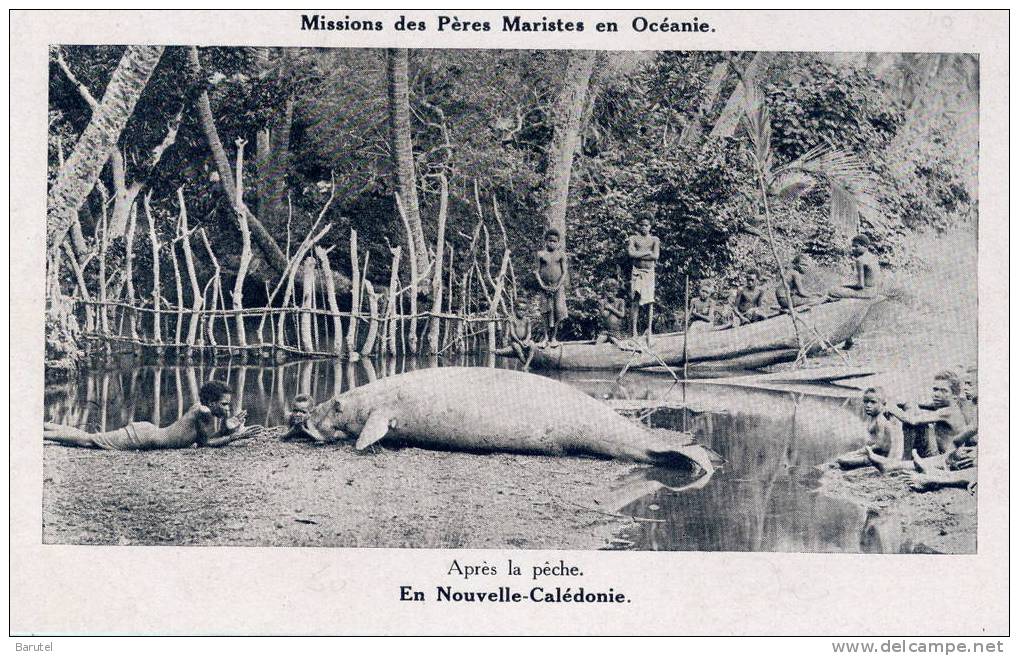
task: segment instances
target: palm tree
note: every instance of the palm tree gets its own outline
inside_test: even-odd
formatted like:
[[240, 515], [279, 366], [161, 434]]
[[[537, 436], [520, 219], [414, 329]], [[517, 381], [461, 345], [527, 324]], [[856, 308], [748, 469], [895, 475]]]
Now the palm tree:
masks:
[[105, 164], [110, 157], [133, 110], [147, 83], [160, 60], [164, 50], [163, 46], [128, 46], [114, 72], [102, 98], [92, 115], [91, 119], [59, 173], [48, 194], [47, 220], [49, 228], [47, 246], [51, 261], [59, 257], [59, 249], [79, 209], [95, 185]]
[[429, 267], [429, 257], [421, 221], [416, 184], [416, 175], [411, 131], [409, 97], [409, 73], [408, 50], [392, 48], [387, 50], [387, 73], [392, 149], [397, 177], [397, 187], [403, 213], [409, 225], [413, 243], [413, 255], [416, 260], [416, 270], [423, 272]]
[[774, 235], [771, 213], [771, 201], [790, 202], [812, 189], [818, 181], [828, 183], [832, 199], [831, 219], [843, 225], [850, 224], [854, 233], [859, 231], [859, 211], [862, 206], [876, 209], [875, 187], [876, 183], [872, 174], [862, 161], [852, 153], [827, 146], [813, 148], [788, 164], [776, 166], [771, 146], [770, 114], [762, 96], [753, 83], [743, 80], [745, 104], [741, 122], [750, 144], [750, 152], [757, 180], [758, 203], [762, 210], [768, 244], [784, 288], [801, 358], [805, 355], [805, 347], [796, 317], [793, 297], [787, 281], [786, 270], [779, 255]]

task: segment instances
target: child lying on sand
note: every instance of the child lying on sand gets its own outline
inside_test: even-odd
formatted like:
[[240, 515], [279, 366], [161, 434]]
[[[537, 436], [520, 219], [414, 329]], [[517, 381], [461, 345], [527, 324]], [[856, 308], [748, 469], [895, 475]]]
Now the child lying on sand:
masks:
[[[247, 414], [244, 410], [231, 417], [231, 392], [229, 387], [221, 381], [210, 381], [203, 385], [199, 392], [199, 403], [194, 405], [170, 426], [160, 428], [149, 422], [133, 422], [122, 428], [102, 433], [89, 433], [78, 428], [51, 423], [44, 423], [44, 439], [69, 446], [115, 450], [141, 450], [187, 448], [193, 445], [212, 447], [222, 447], [235, 441], [251, 437], [252, 433], [243, 426]], [[215, 425], [218, 419], [224, 420], [221, 428], [217, 430]]]

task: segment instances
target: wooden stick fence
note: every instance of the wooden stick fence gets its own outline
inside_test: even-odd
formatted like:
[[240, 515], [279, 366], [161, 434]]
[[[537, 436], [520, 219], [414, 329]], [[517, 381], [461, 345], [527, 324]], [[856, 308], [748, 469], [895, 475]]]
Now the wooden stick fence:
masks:
[[[217, 254], [206, 226], [190, 225], [183, 188], [176, 190], [177, 210], [172, 235], [160, 237], [160, 218], [147, 193], [131, 211], [124, 241], [126, 252], [119, 269], [111, 260], [106, 200], [96, 227], [95, 252], [77, 256], [69, 244], [63, 250], [74, 276], [72, 293], [65, 297], [80, 317], [86, 346], [109, 354], [111, 344], [176, 352], [181, 358], [204, 353], [274, 358], [327, 356], [353, 359], [370, 354], [415, 355], [422, 349], [433, 355], [449, 351], [494, 350], [517, 291], [505, 229], [493, 198], [492, 211], [502, 239], [501, 258], [489, 231], [479, 196], [477, 223], [470, 236], [470, 248], [457, 251], [445, 237], [449, 187], [443, 177], [437, 234], [424, 271], [420, 270], [411, 227], [399, 197], [396, 201], [407, 244], [390, 246], [389, 270], [370, 277], [371, 250], [359, 251], [357, 232], [349, 231], [350, 282], [337, 275], [329, 256], [336, 246], [321, 245], [333, 224], [323, 222], [333, 193], [289, 258], [275, 285], [266, 281], [263, 307], [244, 307], [243, 278], [250, 273], [251, 248], [245, 236], [239, 258]], [[136, 229], [151, 255], [151, 267], [134, 266]], [[90, 291], [85, 269], [94, 259], [95, 274]], [[162, 262], [168, 262], [173, 278], [166, 281]], [[144, 210], [145, 226], [139, 229], [138, 210]], [[243, 157], [243, 144], [238, 142], [239, 157]], [[236, 271], [226, 268], [238, 262]]]

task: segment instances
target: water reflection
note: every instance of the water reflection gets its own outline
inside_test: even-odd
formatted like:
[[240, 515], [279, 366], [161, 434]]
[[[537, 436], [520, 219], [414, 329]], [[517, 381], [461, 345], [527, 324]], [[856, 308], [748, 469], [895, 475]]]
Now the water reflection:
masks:
[[[857, 405], [848, 399], [704, 384], [675, 384], [660, 377], [632, 376], [622, 387], [614, 381], [573, 375], [575, 382], [596, 396], [633, 399], [667, 399], [668, 406], [651, 410], [643, 419], [653, 426], [693, 432], [697, 441], [717, 451], [726, 461], [707, 487], [677, 494], [665, 489], [632, 501], [622, 512], [639, 517], [666, 521], [641, 523], [634, 535], [628, 536], [636, 549], [658, 550], [855, 552], [883, 548], [865, 524], [865, 514], [857, 505], [820, 496], [810, 483], [820, 475], [815, 466], [860, 443], [865, 428]], [[669, 487], [681, 484], [669, 470], [652, 470], [647, 477]]]
[[161, 425], [175, 421], [196, 401], [200, 385], [207, 380], [221, 379], [232, 387], [235, 408], [248, 410], [248, 423], [273, 426], [282, 424], [291, 398], [298, 394], [309, 394], [319, 402], [339, 393], [384, 377], [425, 367], [479, 365], [473, 356], [465, 355], [452, 358], [418, 358], [362, 359], [356, 362], [333, 360], [307, 360], [272, 366], [219, 364], [184, 366], [146, 366], [87, 373], [71, 381], [46, 385], [45, 395], [45, 421], [81, 427], [91, 430], [115, 429], [134, 421], [148, 421]]
[[[821, 497], [816, 491], [817, 465], [858, 444], [865, 432], [858, 406], [850, 399], [704, 384], [677, 384], [666, 376], [633, 372], [620, 382], [607, 372], [558, 372], [551, 375], [598, 398], [663, 401], [661, 405], [635, 414], [651, 426], [693, 432], [697, 441], [717, 451], [726, 462], [705, 488], [675, 493], [661, 486], [677, 487], [688, 483], [680, 472], [640, 468], [621, 488], [617, 499], [626, 514], [663, 521], [641, 523], [628, 538], [636, 549], [653, 550], [863, 552], [898, 550], [899, 545], [885, 534], [878, 517], [868, 517], [858, 506]], [[249, 411], [249, 424], [281, 425], [292, 396], [305, 392], [320, 402], [335, 394], [378, 379], [419, 368], [456, 365], [485, 365], [464, 356], [454, 359], [364, 359], [356, 363], [327, 360], [297, 362], [275, 366], [242, 366], [142, 367], [84, 375], [75, 380], [46, 387], [46, 420], [103, 431], [142, 420], [165, 425], [177, 419], [195, 401], [200, 383], [213, 378], [226, 381], [234, 390], [235, 404]]]

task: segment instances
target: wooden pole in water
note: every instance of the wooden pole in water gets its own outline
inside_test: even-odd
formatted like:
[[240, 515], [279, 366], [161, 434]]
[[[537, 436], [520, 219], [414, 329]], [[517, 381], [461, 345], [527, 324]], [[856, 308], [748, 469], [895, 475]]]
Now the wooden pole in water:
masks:
[[[302, 308], [306, 310], [314, 310], [314, 295], [316, 283], [316, 269], [315, 258], [310, 255], [303, 260]], [[312, 323], [312, 313], [302, 311], [300, 321], [300, 343], [303, 350], [310, 352], [315, 350]]]
[[315, 252], [322, 266], [326, 300], [333, 319], [334, 328], [333, 335], [333, 353], [338, 356], [343, 354], [344, 335], [335, 286], [335, 282], [328, 256], [329, 251], [322, 247], [316, 245]]
[[[135, 297], [135, 291], [133, 277], [134, 241], [137, 220], [137, 203], [132, 202], [128, 212], [128, 222], [125, 234], [124, 272], [126, 287], [126, 296], [127, 304], [133, 306]], [[138, 314], [132, 307], [129, 311], [128, 328], [131, 339], [137, 342], [138, 338]]]
[[[160, 246], [156, 230], [154, 217], [152, 213], [150, 204], [152, 193], [150, 190], [143, 198], [143, 204], [146, 215], [148, 227], [148, 232], [152, 256], [152, 267], [153, 285], [152, 289], [153, 309], [153, 325], [154, 341], [158, 344], [162, 342], [161, 316], [160, 277], [160, 265], [159, 250]], [[154, 423], [159, 425], [158, 418]]]
[[193, 348], [197, 337], [200, 314], [204, 301], [203, 294], [198, 282], [194, 264], [194, 258], [190, 240], [190, 233], [188, 229], [188, 220], [182, 187], [178, 187], [177, 192], [180, 210], [178, 228], [179, 234], [182, 238], [182, 249], [192, 291], [192, 306], [187, 337], [187, 344], [189, 348]]
[[442, 267], [444, 259], [445, 234], [448, 206], [448, 183], [445, 175], [440, 173], [440, 181], [441, 191], [436, 244], [432, 285], [433, 306], [429, 324], [428, 341], [428, 352], [435, 355], [439, 350], [439, 344], [441, 325], [440, 315], [442, 311], [443, 290]]
[[360, 312], [361, 286], [358, 251], [358, 239], [356, 230], [351, 229], [350, 234], [351, 287], [351, 318], [346, 336], [347, 344], [347, 351], [352, 357], [357, 353], [356, 346], [356, 338], [358, 330], [358, 316]]
[[689, 294], [689, 275], [686, 273], [685, 278], [684, 317], [684, 332], [683, 355], [683, 378], [688, 379], [688, 350], [689, 328], [690, 297]]
[[397, 352], [396, 344], [397, 320], [396, 316], [398, 312], [396, 307], [399, 284], [399, 267], [402, 254], [402, 246], [398, 245], [390, 249], [392, 255], [391, 272], [387, 300], [386, 319], [384, 331], [386, 352], [394, 356]]
[[377, 300], [379, 296], [374, 290], [374, 288], [370, 281], [365, 280], [364, 285], [367, 298], [370, 319], [365, 341], [361, 349], [361, 355], [368, 355], [373, 352], [378, 330], [378, 305]]

